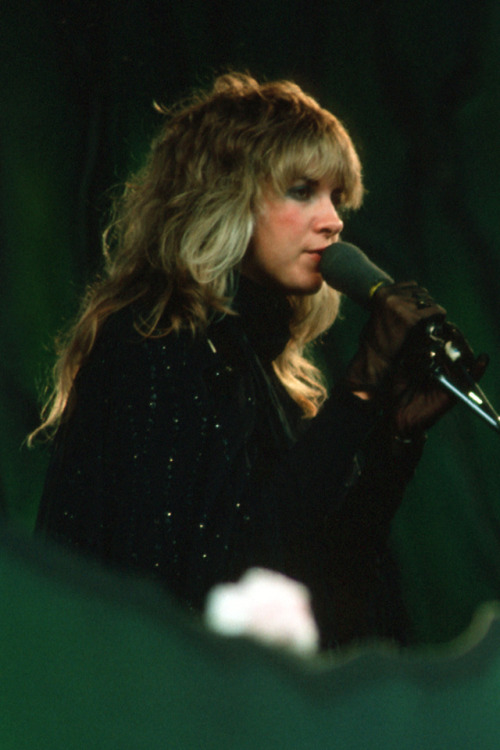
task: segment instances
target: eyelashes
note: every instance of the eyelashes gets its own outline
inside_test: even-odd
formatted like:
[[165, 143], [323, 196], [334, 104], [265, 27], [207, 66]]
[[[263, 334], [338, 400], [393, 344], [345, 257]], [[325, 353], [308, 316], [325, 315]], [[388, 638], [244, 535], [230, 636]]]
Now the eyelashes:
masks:
[[[311, 180], [305, 180], [292, 185], [286, 192], [285, 196], [301, 202], [305, 202], [309, 200], [314, 196], [315, 192], [318, 188], [318, 182]], [[343, 209], [344, 197], [343, 191], [340, 187], [331, 192], [331, 200], [336, 209], [339, 210]]]
[[287, 190], [286, 196], [301, 201], [305, 201], [309, 200], [312, 196], [314, 192], [313, 185], [307, 182], [294, 185]]

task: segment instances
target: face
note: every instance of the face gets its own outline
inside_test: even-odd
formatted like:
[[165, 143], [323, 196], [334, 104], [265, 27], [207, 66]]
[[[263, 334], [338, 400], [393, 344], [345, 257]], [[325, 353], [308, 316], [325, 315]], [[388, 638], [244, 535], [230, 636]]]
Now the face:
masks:
[[320, 290], [323, 279], [319, 271], [319, 264], [322, 253], [326, 247], [338, 240], [343, 224], [337, 212], [341, 191], [325, 179], [315, 180], [300, 178], [282, 196], [270, 191], [264, 194], [263, 202], [257, 215], [255, 228], [251, 243], [243, 261], [242, 273], [259, 283], [279, 289], [288, 294], [313, 294]]

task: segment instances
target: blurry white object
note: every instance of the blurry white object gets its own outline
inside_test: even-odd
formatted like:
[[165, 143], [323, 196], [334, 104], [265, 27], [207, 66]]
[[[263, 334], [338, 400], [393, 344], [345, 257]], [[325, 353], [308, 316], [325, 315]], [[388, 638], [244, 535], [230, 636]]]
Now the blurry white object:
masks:
[[220, 584], [211, 589], [206, 599], [205, 622], [210, 628], [222, 634], [230, 636], [251, 636], [265, 643], [289, 648], [297, 653], [305, 655], [314, 653], [318, 650], [319, 640], [319, 632], [311, 610], [309, 590], [303, 585], [276, 572], [260, 568], [250, 568], [237, 583]]

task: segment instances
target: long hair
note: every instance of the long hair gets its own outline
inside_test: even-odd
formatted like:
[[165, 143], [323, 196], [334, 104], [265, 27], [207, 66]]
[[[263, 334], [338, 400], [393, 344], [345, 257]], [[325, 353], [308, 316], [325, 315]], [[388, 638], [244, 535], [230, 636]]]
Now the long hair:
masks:
[[[237, 273], [252, 236], [256, 214], [265, 186], [282, 193], [297, 179], [306, 175], [312, 179], [327, 177], [342, 189], [342, 205], [355, 208], [360, 205], [363, 193], [360, 164], [350, 138], [339, 121], [293, 83], [286, 81], [261, 84], [246, 74], [232, 73], [218, 77], [210, 93], [194, 95], [190, 101], [171, 109], [155, 106], [165, 120], [143, 168], [128, 180], [122, 195], [116, 200], [109, 225], [104, 233], [104, 270], [102, 276], [87, 288], [77, 320], [59, 344], [52, 393], [42, 412], [42, 424], [31, 434], [53, 434], [68, 408], [75, 376], [91, 351], [102, 325], [109, 315], [138, 300], [146, 314], [135, 322], [143, 336], [160, 336], [187, 327], [194, 332], [204, 329], [216, 311], [230, 313]], [[314, 415], [327, 394], [318, 369], [303, 356], [304, 346], [332, 324], [338, 312], [339, 295], [324, 284], [317, 294], [290, 298], [294, 313], [287, 347], [274, 364], [278, 376], [308, 417]]]

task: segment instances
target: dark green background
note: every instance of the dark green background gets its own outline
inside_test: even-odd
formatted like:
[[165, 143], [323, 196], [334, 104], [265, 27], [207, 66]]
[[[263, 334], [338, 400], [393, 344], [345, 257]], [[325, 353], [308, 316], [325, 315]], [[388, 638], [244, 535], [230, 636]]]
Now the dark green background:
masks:
[[[416, 278], [431, 290], [478, 351], [488, 351], [492, 361], [482, 384], [493, 403], [500, 409], [499, 252], [500, 144], [500, 5], [493, 0], [315, 2], [235, 2], [136, 0], [65, 1], [27, 0], [0, 5], [1, 95], [0, 137], [1, 339], [0, 446], [2, 506], [15, 525], [31, 529], [43, 479], [46, 450], [27, 451], [22, 439], [36, 424], [37, 398], [51, 360], [52, 337], [74, 314], [79, 294], [99, 265], [99, 233], [108, 203], [105, 192], [139, 164], [156, 125], [151, 102], [170, 103], [229, 67], [248, 70], [258, 77], [294, 79], [344, 120], [361, 154], [368, 192], [363, 209], [349, 221], [343, 238], [358, 244], [397, 279]], [[500, 502], [497, 492], [500, 438], [466, 408], [459, 407], [432, 430], [424, 458], [394, 526], [394, 546], [401, 563], [408, 604], [419, 641], [444, 641], [456, 635], [467, 625], [478, 603], [500, 596]], [[363, 314], [346, 303], [344, 320], [336, 325], [323, 354], [334, 367], [352, 352]]]

